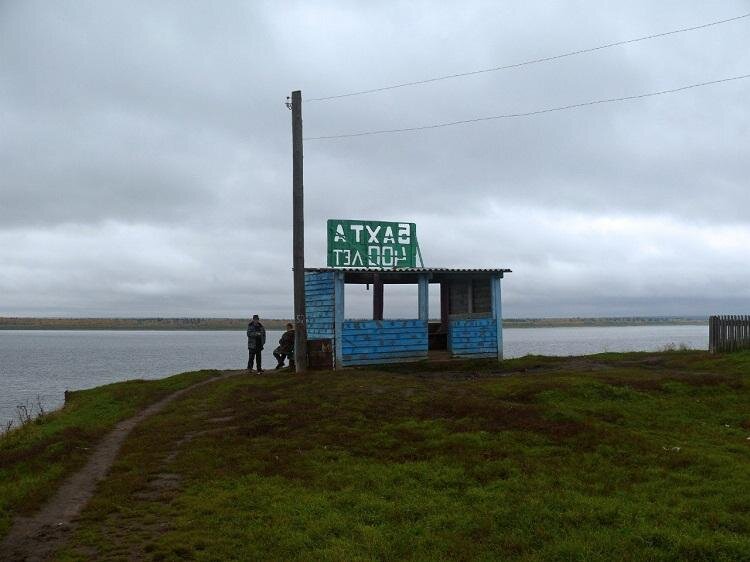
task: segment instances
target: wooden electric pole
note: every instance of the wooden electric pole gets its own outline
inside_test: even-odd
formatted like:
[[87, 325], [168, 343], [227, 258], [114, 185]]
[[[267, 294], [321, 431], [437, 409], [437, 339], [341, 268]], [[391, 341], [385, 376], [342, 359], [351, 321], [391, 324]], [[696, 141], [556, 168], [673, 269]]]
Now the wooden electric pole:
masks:
[[292, 91], [291, 98], [292, 124], [293, 156], [293, 271], [294, 291], [295, 343], [294, 354], [297, 373], [304, 373], [307, 369], [307, 342], [305, 305], [304, 238], [303, 161], [302, 120], [302, 102], [301, 91]]

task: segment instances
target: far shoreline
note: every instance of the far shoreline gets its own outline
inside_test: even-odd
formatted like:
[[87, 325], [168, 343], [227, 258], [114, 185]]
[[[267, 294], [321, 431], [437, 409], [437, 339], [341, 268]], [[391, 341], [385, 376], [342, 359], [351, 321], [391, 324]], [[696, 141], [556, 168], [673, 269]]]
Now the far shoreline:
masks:
[[[240, 318], [62, 318], [0, 317], [0, 330], [54, 330], [67, 331], [78, 330], [141, 331], [236, 331], [245, 330], [248, 320]], [[503, 320], [504, 327], [509, 329], [516, 328], [591, 327], [665, 326], [696, 325], [708, 325], [708, 317], [692, 316], [638, 317], [580, 317], [558, 318], [507, 318]], [[287, 323], [293, 322], [288, 319], [268, 319], [262, 321], [267, 330], [284, 330]]]

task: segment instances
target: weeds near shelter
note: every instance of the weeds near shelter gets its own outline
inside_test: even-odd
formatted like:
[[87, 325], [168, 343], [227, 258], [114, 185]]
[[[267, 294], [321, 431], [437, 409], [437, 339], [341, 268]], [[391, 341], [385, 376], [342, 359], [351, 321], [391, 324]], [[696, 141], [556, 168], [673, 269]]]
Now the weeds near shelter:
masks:
[[46, 411], [43, 405], [40, 394], [37, 394], [36, 401], [38, 416], [42, 416], [46, 415]]
[[26, 425], [32, 421], [32, 411], [27, 400], [26, 403], [20, 404], [16, 406], [16, 413], [20, 426]]
[[692, 351], [691, 347], [683, 342], [676, 344], [673, 341], [661, 347], [658, 351], [663, 352], [683, 352]]
[[15, 420], [11, 419], [6, 421], [0, 435], [9, 434], [12, 430], [21, 428], [32, 423], [41, 423], [48, 414], [47, 410], [44, 405], [40, 394], [37, 394], [33, 405], [28, 399], [23, 403], [16, 405], [16, 417], [18, 421], [18, 425], [14, 428]]

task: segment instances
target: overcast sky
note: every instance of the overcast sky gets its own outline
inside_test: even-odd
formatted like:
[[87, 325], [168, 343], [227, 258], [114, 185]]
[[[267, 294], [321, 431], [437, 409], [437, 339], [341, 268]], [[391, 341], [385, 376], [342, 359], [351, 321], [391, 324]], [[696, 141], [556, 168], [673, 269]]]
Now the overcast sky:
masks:
[[[307, 99], [513, 63], [750, 13], [750, 1], [426, 2], [141, 2], [0, 0], [0, 315], [87, 316], [290, 316], [292, 309], [291, 238], [291, 131], [285, 97], [295, 88]], [[741, 80], [662, 96], [528, 117], [408, 133], [305, 143], [306, 264], [325, 266], [325, 221], [329, 218], [377, 219], [415, 222], [427, 267], [511, 267], [502, 287], [506, 317], [750, 314], [750, 80]], [[424, 125], [644, 93], [750, 73], [750, 17], [727, 24], [521, 68], [303, 106], [305, 137]], [[386, 309], [392, 316], [416, 314], [415, 296], [386, 289]], [[348, 292], [347, 315], [358, 316], [366, 309], [364, 292]]]

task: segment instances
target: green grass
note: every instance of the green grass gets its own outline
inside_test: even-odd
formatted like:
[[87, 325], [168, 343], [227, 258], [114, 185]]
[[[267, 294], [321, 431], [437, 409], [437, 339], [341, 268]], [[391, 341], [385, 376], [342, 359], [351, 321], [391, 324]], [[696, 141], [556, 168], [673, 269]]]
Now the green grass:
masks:
[[118, 422], [131, 416], [144, 407], [175, 391], [217, 374], [217, 371], [202, 371], [182, 374], [159, 380], [146, 381], [138, 380], [117, 383], [92, 389], [70, 393], [68, 401], [62, 409], [48, 414], [0, 438], [0, 540], [7, 533], [13, 516], [30, 514], [37, 509], [51, 496], [62, 479], [84, 464], [93, 445]]
[[750, 560], [750, 352], [716, 357], [703, 352], [674, 352], [562, 358], [527, 357], [502, 363], [487, 361], [448, 362], [297, 375], [272, 373], [228, 379], [180, 399], [133, 431], [109, 476], [98, 489], [60, 560], [269, 560], [379, 560], [402, 559], [425, 560]]

